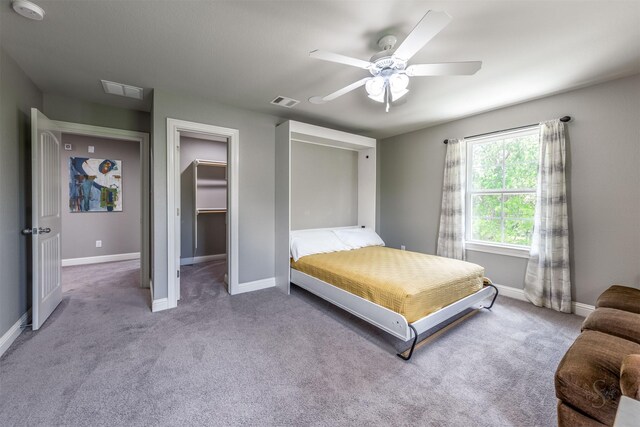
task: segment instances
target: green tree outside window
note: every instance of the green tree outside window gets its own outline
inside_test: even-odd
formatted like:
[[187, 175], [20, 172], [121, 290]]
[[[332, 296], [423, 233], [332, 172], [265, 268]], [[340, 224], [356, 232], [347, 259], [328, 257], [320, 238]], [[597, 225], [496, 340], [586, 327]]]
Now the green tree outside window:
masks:
[[469, 140], [468, 208], [470, 215], [468, 238], [473, 241], [522, 246], [530, 246], [534, 223], [535, 201], [539, 153], [539, 140], [537, 126], [527, 131], [477, 140]]

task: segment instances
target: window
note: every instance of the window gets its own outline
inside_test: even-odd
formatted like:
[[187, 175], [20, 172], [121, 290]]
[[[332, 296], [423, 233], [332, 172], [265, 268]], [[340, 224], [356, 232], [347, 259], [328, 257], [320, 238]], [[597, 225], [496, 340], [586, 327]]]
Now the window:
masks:
[[467, 196], [466, 238], [468, 249], [481, 249], [477, 246], [489, 245], [516, 249], [528, 250], [531, 244], [534, 220], [539, 152], [539, 132], [538, 125], [516, 131], [508, 131], [467, 140], [468, 147], [467, 164]]

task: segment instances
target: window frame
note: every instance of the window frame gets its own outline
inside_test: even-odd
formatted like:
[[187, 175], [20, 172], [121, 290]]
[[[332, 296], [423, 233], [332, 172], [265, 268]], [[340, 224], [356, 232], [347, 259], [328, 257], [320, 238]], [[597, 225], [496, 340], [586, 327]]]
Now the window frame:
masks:
[[[471, 200], [473, 195], [493, 195], [516, 194], [536, 194], [537, 188], [529, 189], [507, 189], [503, 188], [499, 190], [472, 190], [473, 145], [480, 143], [488, 143], [515, 137], [522, 136], [539, 135], [539, 125], [535, 125], [509, 131], [496, 132], [488, 135], [475, 137], [466, 139], [466, 149], [465, 210], [465, 249], [471, 251], [486, 252], [501, 255], [529, 258], [530, 254], [530, 246], [496, 242], [491, 242], [472, 239], [472, 227], [473, 211]], [[503, 171], [504, 169], [504, 156], [503, 158]]]

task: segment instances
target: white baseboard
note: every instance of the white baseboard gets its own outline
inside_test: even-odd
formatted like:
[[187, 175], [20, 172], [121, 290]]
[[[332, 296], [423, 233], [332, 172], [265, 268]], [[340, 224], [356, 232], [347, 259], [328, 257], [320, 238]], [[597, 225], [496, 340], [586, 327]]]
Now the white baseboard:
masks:
[[591, 305], [589, 305], [582, 303], [576, 302], [572, 302], [572, 312], [577, 315], [582, 317], [586, 317], [592, 313], [595, 309], [595, 307]]
[[4, 353], [24, 330], [30, 318], [31, 314], [31, 308], [27, 312], [22, 315], [16, 323], [9, 328], [9, 330], [0, 337], [0, 355], [1, 357]]
[[152, 312], [156, 312], [165, 310], [169, 309], [168, 298], [161, 298], [163, 299], [152, 300]]
[[[255, 291], [268, 288], [275, 287], [275, 277], [268, 278], [239, 284], [237, 290], [234, 294], [238, 294]], [[175, 306], [171, 307], [169, 305], [168, 298], [163, 298], [159, 299], [153, 299], [152, 304], [152, 312], [156, 312], [166, 310], [170, 308], [175, 308]]]
[[78, 258], [64, 259], [62, 261], [62, 267], [69, 266], [82, 265], [102, 263], [118, 261], [131, 260], [140, 258], [140, 252], [133, 253], [129, 253], [99, 256]]
[[[502, 285], [494, 284], [498, 289], [500, 295], [511, 298], [523, 301], [529, 302], [524, 293], [524, 289], [515, 288], [507, 286]], [[572, 302], [572, 312], [577, 315], [582, 317], [586, 317], [595, 310], [594, 306], [582, 303], [576, 302]]]
[[216, 254], [210, 255], [193, 257], [185, 258], [181, 258], [180, 265], [188, 265], [205, 262], [216, 260], [221, 260], [227, 258], [227, 254]]
[[528, 299], [525, 297], [524, 290], [503, 285], [493, 284], [499, 289], [499, 295], [519, 300], [528, 302]]
[[268, 288], [275, 287], [276, 284], [275, 277], [268, 278], [239, 284], [235, 293], [233, 294], [239, 294]]

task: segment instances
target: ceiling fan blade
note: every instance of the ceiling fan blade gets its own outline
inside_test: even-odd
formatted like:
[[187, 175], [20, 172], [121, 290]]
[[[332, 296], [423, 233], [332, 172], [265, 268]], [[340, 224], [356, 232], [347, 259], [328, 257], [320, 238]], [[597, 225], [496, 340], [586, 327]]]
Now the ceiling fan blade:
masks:
[[417, 25], [395, 51], [394, 56], [406, 62], [417, 53], [420, 49], [443, 29], [448, 25], [452, 18], [446, 12], [428, 11]]
[[482, 61], [468, 61], [466, 62], [438, 63], [430, 64], [418, 64], [410, 65], [406, 70], [406, 74], [409, 76], [437, 76], [460, 75], [470, 75], [475, 74], [482, 66]]
[[309, 98], [309, 102], [316, 104], [321, 104], [330, 101], [362, 86], [369, 80], [374, 77], [366, 77], [334, 92], [324, 97], [316, 96]]
[[374, 65], [370, 62], [330, 52], [322, 51], [318, 50], [314, 50], [309, 53], [310, 57], [327, 61], [339, 63], [356, 67], [366, 69], [370, 69], [368, 68]]

